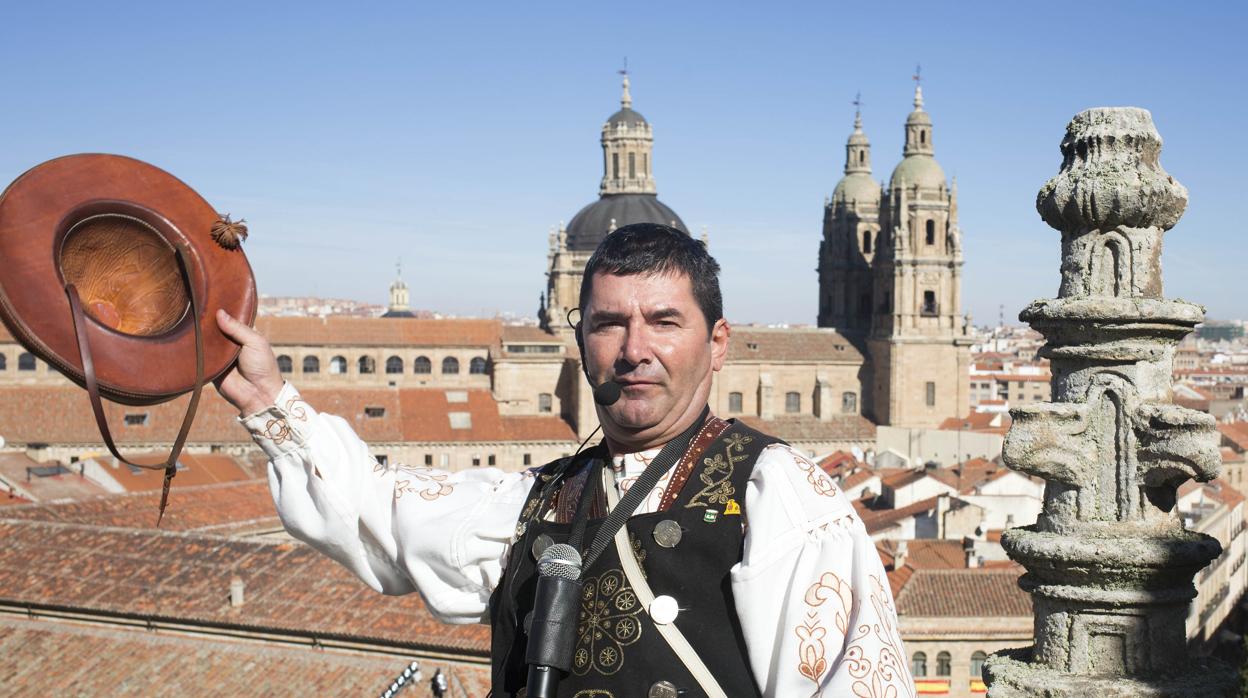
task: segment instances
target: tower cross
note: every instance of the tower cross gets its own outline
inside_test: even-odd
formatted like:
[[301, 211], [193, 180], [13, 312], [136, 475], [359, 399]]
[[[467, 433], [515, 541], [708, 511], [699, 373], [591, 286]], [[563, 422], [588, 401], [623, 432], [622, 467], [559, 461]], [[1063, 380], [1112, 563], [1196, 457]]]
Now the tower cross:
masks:
[[921, 65], [916, 63], [916, 68], [912, 78], [915, 82], [917, 87], [921, 87]]

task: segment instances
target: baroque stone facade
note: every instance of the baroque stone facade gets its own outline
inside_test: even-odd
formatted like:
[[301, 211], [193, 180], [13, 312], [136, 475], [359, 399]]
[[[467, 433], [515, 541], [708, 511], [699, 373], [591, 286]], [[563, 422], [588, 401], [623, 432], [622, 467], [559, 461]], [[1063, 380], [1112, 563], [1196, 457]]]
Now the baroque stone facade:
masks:
[[964, 416], [969, 409], [969, 339], [967, 319], [960, 314], [961, 299], [962, 237], [958, 224], [956, 179], [950, 187], [934, 154], [932, 120], [924, 108], [921, 88], [915, 87], [914, 109], [906, 120], [903, 157], [883, 189], [871, 176], [870, 143], [862, 128], [861, 114], [856, 115], [854, 129], [846, 145], [845, 174], [825, 204], [823, 237], [819, 253], [819, 326], [835, 328], [858, 344], [868, 358], [865, 412], [881, 425], [935, 427], [948, 417]]
[[1217, 662], [1187, 657], [1185, 619], [1196, 592], [1192, 577], [1222, 552], [1216, 539], [1185, 529], [1176, 507], [1176, 489], [1187, 480], [1209, 481], [1217, 475], [1220, 458], [1213, 417], [1172, 404], [1171, 373], [1176, 344], [1204, 317], [1200, 305], [1163, 298], [1160, 258], [1163, 233], [1177, 223], [1186, 205], [1187, 191], [1159, 165], [1160, 138], [1147, 111], [1134, 108], [1100, 108], [1076, 114], [1062, 143], [1062, 170], [1041, 189], [1036, 206], [1044, 220], [1062, 233], [1061, 281], [1058, 298], [1033, 302], [1020, 316], [1048, 339], [1042, 352], [1052, 363], [1054, 401], [1015, 408], [1003, 455], [1010, 467], [1046, 480], [1044, 508], [1036, 525], [1007, 531], [1001, 542], [1010, 556], [1029, 570], [1019, 583], [1034, 596], [1035, 647], [993, 655], [985, 669], [994, 696], [1227, 696], [1235, 677]]

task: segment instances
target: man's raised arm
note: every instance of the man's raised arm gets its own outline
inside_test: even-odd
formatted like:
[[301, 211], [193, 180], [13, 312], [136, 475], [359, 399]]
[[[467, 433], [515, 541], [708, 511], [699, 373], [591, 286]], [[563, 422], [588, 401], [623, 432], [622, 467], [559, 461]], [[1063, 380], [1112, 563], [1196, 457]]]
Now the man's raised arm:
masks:
[[240, 411], [241, 421], [270, 460], [268, 470], [270, 485], [280, 518], [287, 530], [347, 567], [374, 589], [391, 595], [419, 590], [435, 615], [447, 622], [482, 622], [491, 592], [498, 582], [520, 510], [532, 481], [528, 473], [506, 473], [493, 468], [451, 473], [422, 466], [380, 465], [344, 419], [315, 411], [281, 376], [270, 344], [257, 331], [221, 311], [216, 318], [223, 332], [242, 347], [236, 367], [216, 382], [219, 392]]

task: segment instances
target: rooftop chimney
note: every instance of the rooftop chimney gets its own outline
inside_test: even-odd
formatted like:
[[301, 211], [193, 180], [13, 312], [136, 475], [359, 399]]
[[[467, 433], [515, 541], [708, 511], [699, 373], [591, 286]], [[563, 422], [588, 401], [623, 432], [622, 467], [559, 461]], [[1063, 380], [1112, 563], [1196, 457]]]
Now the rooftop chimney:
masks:
[[230, 579], [229, 598], [229, 603], [232, 608], [237, 608], [243, 606], [244, 602], [244, 582], [240, 577], [235, 576]]
[[908, 555], [908, 540], [899, 540], [894, 554], [894, 569], [901, 569], [906, 563]]

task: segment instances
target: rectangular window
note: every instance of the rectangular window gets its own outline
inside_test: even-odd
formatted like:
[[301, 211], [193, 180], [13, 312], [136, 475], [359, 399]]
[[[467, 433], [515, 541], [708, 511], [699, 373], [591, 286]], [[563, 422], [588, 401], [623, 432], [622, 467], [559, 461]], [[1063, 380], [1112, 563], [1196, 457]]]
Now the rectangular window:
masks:
[[853, 414], [857, 413], [857, 394], [853, 392], [844, 392], [842, 396], [842, 412], [848, 414]]
[[148, 413], [134, 413], [124, 415], [124, 424], [127, 426], [139, 426], [146, 425], [148, 420]]
[[424, 454], [424, 464], [427, 466], [433, 466], [433, 454]]
[[926, 405], [933, 408], [936, 404], [936, 382], [926, 382]]
[[538, 411], [541, 413], [548, 413], [552, 412], [553, 402], [552, 395], [547, 393], [540, 393], [538, 400]]
[[487, 463], [490, 467], [496, 465], [496, 456], [493, 454], [489, 454], [487, 458]]
[[376, 455], [375, 459], [379, 465], [384, 466], [388, 465], [388, 455]]
[[612, 179], [619, 179], [619, 158], [618, 153], [612, 153]]
[[801, 407], [800, 394], [797, 392], [787, 392], [785, 399], [785, 413], [800, 413]]
[[635, 158], [635, 153], [628, 153], [629, 177], [631, 179], [636, 179]]
[[743, 410], [743, 395], [739, 392], [731, 392], [729, 395], [729, 402], [728, 409], [729, 413], [741, 413]]
[[938, 314], [938, 305], [936, 299], [935, 291], [928, 290], [923, 292], [923, 302], [921, 310], [921, 314], [925, 316], [933, 316]]
[[385, 407], [366, 407], [364, 409], [365, 416], [371, 418], [380, 418], [385, 416]]
[[523, 465], [530, 466], [532, 462], [531, 454], [525, 453], [523, 456]]
[[439, 455], [439, 462], [440, 466], [444, 468], [449, 467], [449, 454], [443, 453]]
[[477, 467], [481, 465], [481, 457], [475, 453], [472, 457], [472, 466]]

